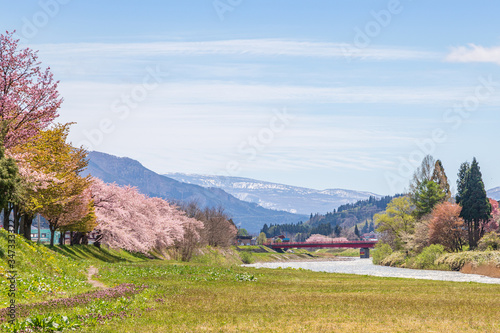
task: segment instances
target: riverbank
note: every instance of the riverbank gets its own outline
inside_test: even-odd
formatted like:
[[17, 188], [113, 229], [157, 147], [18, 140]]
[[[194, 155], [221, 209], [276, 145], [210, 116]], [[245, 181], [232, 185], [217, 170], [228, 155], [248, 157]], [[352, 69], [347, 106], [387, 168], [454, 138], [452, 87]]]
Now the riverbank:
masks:
[[261, 268], [288, 268], [309, 270], [319, 272], [336, 273], [395, 278], [418, 279], [441, 281], [466, 282], [472, 282], [492, 284], [500, 284], [500, 278], [492, 278], [487, 276], [475, 274], [466, 274], [452, 271], [424, 270], [402, 268], [374, 265], [370, 259], [348, 258], [342, 258], [345, 260], [327, 261], [307, 261], [260, 263], [245, 265], [246, 267]]
[[[80, 332], [98, 333], [111, 332], [300, 332], [362, 332], [368, 329], [372, 332], [420, 332], [425, 331], [500, 332], [500, 324], [497, 315], [500, 311], [500, 285], [392, 278], [317, 272], [295, 269], [276, 269], [240, 267], [239, 252], [234, 249], [206, 248], [201, 255], [194, 258], [196, 262], [185, 263], [172, 260], [158, 260], [136, 257], [116, 252], [79, 247], [63, 249], [72, 253], [73, 259], [67, 259], [76, 267], [86, 268], [82, 279], [88, 280], [88, 267], [93, 266], [91, 279], [102, 284], [96, 289], [86, 284], [81, 293], [51, 295], [51, 301], [26, 304], [24, 308], [29, 312], [20, 318], [24, 323], [57, 318], [59, 324], [75, 328]], [[307, 262], [311, 264], [329, 264], [324, 258], [310, 258]], [[357, 258], [338, 258], [337, 264], [361, 261]]]
[[[255, 332], [363, 332], [369, 328], [370, 332], [412, 332], [435, 331], [478, 332], [500, 332], [497, 315], [500, 311], [500, 285], [388, 278], [317, 272], [293, 269], [258, 269], [246, 267], [224, 267], [200, 264], [153, 261], [141, 263], [118, 263], [99, 267], [99, 280], [106, 285], [114, 285], [126, 282], [136, 285], [147, 285], [147, 289], [131, 298], [125, 309], [125, 317], [108, 320], [93, 327], [83, 327], [82, 332]], [[104, 313], [117, 308], [120, 300], [109, 300], [107, 305], [98, 305]], [[78, 310], [69, 309], [70, 314]]]
[[[378, 254], [374, 252], [374, 262], [382, 266], [416, 269], [428, 269], [448, 271], [455, 271], [470, 274], [479, 274], [497, 278], [500, 277], [500, 251], [467, 251], [455, 253], [445, 253], [442, 248], [432, 246], [427, 248], [417, 256], [408, 256], [402, 252], [386, 252], [383, 254]], [[380, 249], [375, 251], [384, 251]]]

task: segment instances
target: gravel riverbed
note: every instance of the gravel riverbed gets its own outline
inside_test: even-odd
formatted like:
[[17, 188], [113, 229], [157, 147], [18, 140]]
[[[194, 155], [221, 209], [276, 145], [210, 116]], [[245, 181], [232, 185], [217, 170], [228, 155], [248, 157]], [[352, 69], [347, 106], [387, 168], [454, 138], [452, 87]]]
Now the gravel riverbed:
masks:
[[383, 277], [410, 278], [445, 281], [466, 282], [473, 282], [493, 284], [500, 284], [500, 278], [494, 278], [473, 274], [466, 274], [458, 272], [447, 271], [421, 270], [398, 268], [374, 265], [371, 259], [348, 258], [342, 258], [342, 260], [328, 261], [313, 261], [291, 262], [277, 262], [259, 263], [243, 265], [247, 267], [264, 268], [299, 268], [322, 272], [364, 275]]

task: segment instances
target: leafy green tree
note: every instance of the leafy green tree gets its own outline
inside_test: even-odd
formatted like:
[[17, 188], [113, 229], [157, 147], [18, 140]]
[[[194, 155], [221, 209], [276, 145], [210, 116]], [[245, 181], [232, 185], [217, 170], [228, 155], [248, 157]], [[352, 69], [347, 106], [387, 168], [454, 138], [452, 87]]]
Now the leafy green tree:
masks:
[[393, 253], [392, 249], [388, 244], [380, 242], [378, 242], [375, 247], [374, 251], [373, 252], [373, 263], [377, 265], [381, 263], [384, 259]]
[[267, 237], [265, 233], [263, 232], [261, 232], [257, 238], [257, 240], [256, 240], [258, 245], [262, 245], [267, 242]]
[[427, 181], [423, 181], [418, 187], [414, 195], [413, 200], [416, 208], [414, 212], [416, 217], [419, 219], [426, 215], [431, 213], [433, 209], [438, 203], [443, 202], [446, 197], [446, 194], [440, 186], [435, 182], [431, 180]]
[[243, 228], [239, 228], [241, 229], [238, 229], [237, 235], [240, 236], [247, 236], [249, 235], [247, 230]]
[[417, 219], [419, 219], [426, 215], [431, 213], [433, 208], [439, 203], [449, 199], [451, 196], [449, 184], [441, 161], [439, 160], [435, 161], [431, 155], [427, 155], [423, 160], [420, 167], [414, 173], [412, 182], [410, 184], [410, 197], [412, 202], [416, 208], [414, 212]]
[[3, 209], [4, 214], [3, 219], [3, 226], [7, 231], [9, 224], [9, 218], [11, 210], [12, 205], [9, 204], [13, 201], [20, 184], [20, 179], [17, 165], [14, 159], [5, 156], [5, 149], [2, 143], [0, 141], [0, 209], [4, 208]]
[[16, 147], [13, 151], [19, 150], [20, 154], [25, 158], [20, 158], [19, 163], [29, 167], [38, 173], [46, 176], [50, 175], [55, 179], [39, 189], [32, 189], [23, 204], [25, 210], [40, 214], [47, 219], [51, 233], [51, 246], [54, 245], [54, 235], [57, 230], [80, 222], [88, 213], [90, 195], [82, 195], [90, 187], [90, 177], [81, 177], [80, 175], [87, 165], [87, 152], [82, 148], [76, 148], [67, 142], [70, 124], [57, 124], [50, 129], [41, 131], [36, 138], [22, 146]]
[[414, 172], [412, 180], [410, 183], [410, 196], [413, 200], [415, 194], [418, 190], [422, 183], [432, 180], [436, 163], [435, 159], [431, 155], [427, 155], [422, 161], [420, 167]]
[[490, 217], [492, 207], [488, 199], [479, 166], [475, 157], [470, 168], [466, 169], [467, 164], [463, 164], [459, 172], [459, 178], [457, 181], [458, 188], [457, 203], [463, 207], [460, 216], [464, 219], [467, 226], [469, 245], [471, 249], [476, 248], [479, 241], [484, 234], [484, 228]]
[[376, 231], [384, 235], [382, 241], [389, 244], [394, 251], [401, 250], [404, 246], [403, 238], [406, 234], [410, 234], [414, 232], [416, 220], [412, 209], [412, 205], [409, 197], [405, 196], [406, 197], [399, 197], [392, 200], [388, 205], [386, 211], [375, 215], [374, 219], [377, 226]]

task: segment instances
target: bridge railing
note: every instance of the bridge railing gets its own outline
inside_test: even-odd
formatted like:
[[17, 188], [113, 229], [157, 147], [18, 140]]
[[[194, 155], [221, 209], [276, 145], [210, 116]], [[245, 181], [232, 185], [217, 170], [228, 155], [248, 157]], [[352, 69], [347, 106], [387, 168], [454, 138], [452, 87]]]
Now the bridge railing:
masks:
[[309, 247], [313, 248], [324, 247], [335, 247], [358, 248], [372, 248], [378, 241], [348, 241], [336, 242], [334, 241], [330, 242], [326, 241], [324, 242], [276, 242], [266, 243], [263, 245], [273, 248], [285, 248], [300, 247], [305, 248]]

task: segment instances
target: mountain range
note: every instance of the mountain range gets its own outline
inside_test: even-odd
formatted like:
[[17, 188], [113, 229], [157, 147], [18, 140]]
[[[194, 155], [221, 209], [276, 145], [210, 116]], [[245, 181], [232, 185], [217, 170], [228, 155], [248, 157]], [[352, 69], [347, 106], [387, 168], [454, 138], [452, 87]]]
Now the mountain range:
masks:
[[496, 188], [491, 189], [487, 191], [487, 193], [488, 197], [498, 201], [499, 199], [500, 201], [500, 187], [496, 187]]
[[[106, 182], [137, 187], [140, 192], [152, 197], [160, 197], [173, 202], [187, 203], [195, 201], [202, 207], [216, 207], [221, 206], [237, 225], [253, 233], [258, 232], [265, 223], [272, 224], [295, 223], [308, 220], [310, 214], [330, 212], [342, 205], [368, 199], [369, 197], [381, 198], [375, 193], [338, 189], [318, 190], [275, 183], [240, 177], [231, 177], [174, 173], [163, 175], [158, 174], [146, 168], [137, 161], [124, 157], [119, 157], [99, 152], [89, 152], [89, 164], [85, 172]], [[500, 187], [488, 190], [488, 196], [496, 200], [500, 200]]]
[[167, 173], [166, 176], [185, 183], [198, 185], [207, 188], [214, 187], [219, 188], [241, 200], [258, 204], [258, 205], [269, 209], [285, 211], [292, 213], [305, 214], [317, 213], [324, 214], [332, 211], [343, 204], [352, 203], [362, 200], [367, 200], [371, 196], [378, 198], [382, 197], [376, 193], [339, 189], [334, 189], [318, 190], [263, 181], [248, 178], [190, 174], [176, 173]]
[[142, 193], [152, 197], [160, 197], [172, 202], [180, 202], [187, 203], [195, 201], [202, 207], [223, 207], [225, 211], [233, 220], [236, 225], [246, 229], [250, 232], [257, 233], [265, 223], [270, 224], [295, 223], [308, 220], [308, 216], [263, 208], [255, 203], [243, 201], [219, 188], [206, 188], [196, 185], [183, 183], [173, 179], [156, 173], [146, 168], [137, 161], [124, 157], [119, 157], [99, 152], [89, 152], [89, 163], [85, 173], [101, 179], [105, 182], [111, 183], [115, 182], [119, 185], [128, 185], [136, 187]]

